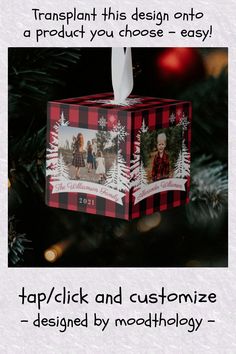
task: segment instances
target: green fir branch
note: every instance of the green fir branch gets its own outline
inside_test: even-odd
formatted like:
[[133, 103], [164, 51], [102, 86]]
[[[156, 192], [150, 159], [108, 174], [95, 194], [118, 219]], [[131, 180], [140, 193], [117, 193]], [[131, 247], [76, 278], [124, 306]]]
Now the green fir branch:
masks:
[[15, 217], [10, 217], [8, 223], [8, 251], [9, 263], [10, 267], [11, 265], [15, 266], [20, 264], [23, 260], [25, 251], [28, 250], [32, 250], [32, 248], [27, 246], [27, 245], [32, 242], [26, 238], [26, 234], [24, 233], [19, 233], [15, 230], [15, 226], [16, 222]]
[[[61, 48], [9, 48], [9, 118], [22, 118], [22, 110], [24, 113], [27, 108], [32, 107], [33, 103], [45, 102], [49, 99], [55, 90], [55, 87], [64, 85], [64, 81], [60, 79], [61, 73], [65, 73], [71, 65], [76, 65], [80, 57], [80, 50], [77, 48], [71, 48], [69, 49]], [[58, 71], [60, 71], [60, 75], [58, 75]]]
[[228, 197], [228, 184], [227, 169], [225, 165], [218, 161], [211, 161], [211, 157], [207, 157], [204, 155], [194, 161], [191, 166], [191, 175], [192, 177], [190, 195], [190, 203], [186, 206], [187, 210], [187, 215], [190, 223], [199, 222], [197, 223], [205, 224], [220, 217], [227, 207]]
[[46, 126], [37, 132], [30, 136], [30, 128], [22, 138], [15, 142], [11, 141], [9, 149], [9, 171], [14, 180], [24, 184], [25, 187], [30, 188], [34, 191], [38, 193], [44, 198], [45, 162], [46, 130]]
[[194, 157], [204, 153], [207, 155], [214, 155], [215, 158], [225, 162], [227, 161], [227, 145], [228, 135], [227, 131], [228, 113], [228, 80], [227, 69], [222, 71], [219, 77], [210, 77], [204, 82], [197, 84], [190, 88], [179, 96], [180, 99], [190, 100], [192, 102], [193, 110], [192, 133], [192, 147], [191, 151]]

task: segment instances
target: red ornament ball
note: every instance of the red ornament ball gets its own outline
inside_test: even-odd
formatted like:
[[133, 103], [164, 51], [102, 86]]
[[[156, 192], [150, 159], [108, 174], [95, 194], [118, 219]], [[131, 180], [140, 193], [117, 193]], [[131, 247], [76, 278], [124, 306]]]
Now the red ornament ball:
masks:
[[159, 53], [156, 59], [157, 79], [166, 82], [167, 84], [174, 81], [178, 81], [180, 83], [192, 83], [193, 81], [197, 81], [203, 77], [205, 73], [204, 64], [201, 56], [198, 50], [194, 48], [168, 48]]

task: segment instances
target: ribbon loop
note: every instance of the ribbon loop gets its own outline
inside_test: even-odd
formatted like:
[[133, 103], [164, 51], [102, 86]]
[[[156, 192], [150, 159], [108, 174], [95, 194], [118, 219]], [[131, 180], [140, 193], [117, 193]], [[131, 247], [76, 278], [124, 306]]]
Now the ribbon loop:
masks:
[[132, 63], [131, 48], [126, 48], [126, 51], [124, 51], [124, 48], [112, 48], [112, 83], [114, 94], [114, 104], [123, 104], [127, 98], [130, 94], [133, 88], [133, 76]]

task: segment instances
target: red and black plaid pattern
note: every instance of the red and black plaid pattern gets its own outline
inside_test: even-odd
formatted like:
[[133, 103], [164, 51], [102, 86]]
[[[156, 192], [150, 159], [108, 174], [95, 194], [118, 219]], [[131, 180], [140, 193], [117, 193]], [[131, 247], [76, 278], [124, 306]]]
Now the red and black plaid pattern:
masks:
[[[59, 122], [60, 117], [63, 111], [64, 116], [69, 122], [69, 126], [72, 127], [96, 130], [111, 130], [118, 121], [124, 126], [125, 126], [128, 134], [124, 142], [121, 142], [120, 149], [122, 149], [122, 153], [129, 166], [130, 162], [131, 129], [130, 113], [122, 110], [83, 106], [76, 103], [76, 105], [63, 101], [48, 102], [48, 114], [47, 139], [48, 145], [54, 141], [51, 133], [55, 124]], [[63, 208], [71, 210], [119, 218], [129, 220], [129, 192], [126, 192], [124, 197], [122, 199], [124, 205], [120, 205], [114, 202], [98, 196], [82, 193], [52, 193], [53, 186], [50, 183], [50, 176], [48, 176], [46, 182], [46, 204], [52, 207]], [[107, 122], [105, 129], [99, 125], [99, 118], [104, 117]]]
[[[187, 129], [183, 131], [184, 133], [184, 142], [190, 154], [191, 133], [192, 107], [190, 102], [177, 101], [174, 103], [167, 102], [161, 106], [154, 109], [146, 110], [132, 113], [132, 141], [135, 141], [138, 132], [144, 120], [149, 129], [149, 131], [162, 129], [177, 125], [180, 121], [183, 114], [188, 117], [188, 122]], [[134, 206], [134, 196], [132, 196], [132, 207], [130, 211], [130, 220], [145, 215], [149, 215], [157, 211], [162, 211], [185, 204], [189, 202], [190, 178], [189, 176], [185, 185], [185, 191], [173, 190], [161, 192], [148, 197]], [[172, 113], [176, 116], [176, 120], [172, 122], [169, 120]], [[134, 144], [132, 144], [132, 155], [134, 152]]]
[[[69, 122], [69, 126], [72, 127], [96, 130], [110, 130], [119, 120], [121, 124], [126, 126], [127, 135], [125, 141], [121, 143], [120, 148], [128, 166], [130, 166], [130, 162], [134, 149], [134, 143], [137, 133], [141, 126], [143, 119], [150, 130], [155, 130], [161, 128], [167, 128], [172, 125], [169, 121], [169, 117], [172, 112], [176, 114], [177, 120], [172, 124], [177, 124], [181, 116], [181, 113], [185, 113], [190, 121], [191, 117], [191, 105], [187, 102], [182, 102], [170, 99], [163, 99], [148, 97], [129, 96], [132, 98], [141, 98], [140, 102], [132, 106], [120, 106], [99, 102], [101, 100], [113, 100], [113, 95], [108, 93], [93, 95], [49, 102], [48, 107], [47, 139], [48, 147], [53, 138], [51, 133], [55, 124], [59, 122], [60, 117], [63, 111], [64, 116]], [[158, 210], [162, 211], [172, 207], [181, 205], [188, 202], [188, 198], [190, 182], [189, 177], [188, 179], [185, 192], [175, 191], [162, 192], [147, 198], [136, 205], [133, 205], [132, 189], [126, 193], [122, 200], [124, 205], [120, 205], [104, 198], [89, 194], [81, 193], [52, 193], [52, 187], [50, 183], [50, 175], [46, 180], [46, 204], [52, 207], [63, 208], [71, 210], [119, 218], [128, 220], [153, 213]], [[185, 143], [190, 152], [190, 141], [191, 135], [190, 124], [185, 134]], [[99, 118], [105, 117], [107, 123], [105, 127], [99, 126]]]
[[170, 163], [168, 155], [164, 150], [162, 158], [160, 156], [158, 152], [157, 152], [154, 158], [152, 168], [152, 180], [153, 182], [161, 179], [168, 178], [169, 176]]

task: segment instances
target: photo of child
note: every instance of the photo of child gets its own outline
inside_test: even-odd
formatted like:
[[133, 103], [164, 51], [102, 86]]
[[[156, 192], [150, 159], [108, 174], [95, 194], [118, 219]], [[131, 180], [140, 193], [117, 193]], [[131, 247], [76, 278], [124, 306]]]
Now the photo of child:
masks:
[[165, 149], [166, 149], [166, 142], [167, 138], [165, 133], [161, 133], [157, 135], [157, 152], [153, 160], [152, 171], [152, 181], [154, 182], [161, 179], [167, 178], [169, 177], [170, 167], [170, 163], [168, 154]]
[[141, 133], [141, 159], [146, 173], [147, 179], [147, 183], [153, 183], [160, 180], [164, 179], [173, 178], [175, 173], [177, 161], [180, 153], [182, 150], [182, 131], [180, 126], [176, 126], [174, 127], [157, 130], [151, 130]]
[[87, 147], [87, 164], [88, 172], [89, 174], [92, 168], [93, 162], [92, 146], [91, 142], [89, 141], [88, 140]]
[[92, 139], [92, 152], [93, 158], [92, 169], [96, 169], [96, 162], [97, 148], [97, 144], [96, 139]]

